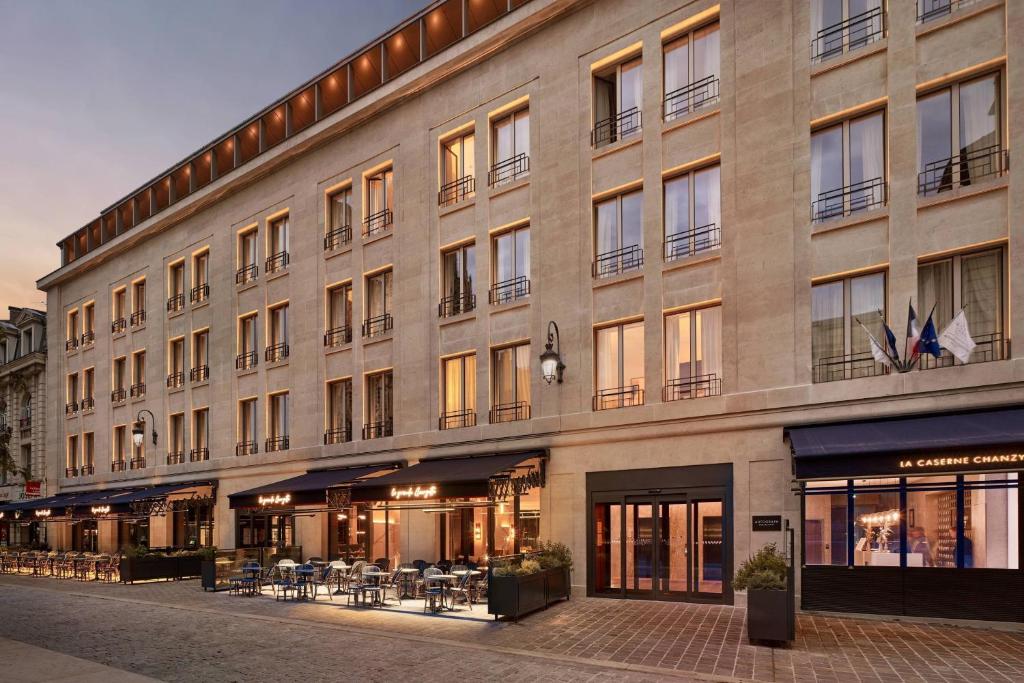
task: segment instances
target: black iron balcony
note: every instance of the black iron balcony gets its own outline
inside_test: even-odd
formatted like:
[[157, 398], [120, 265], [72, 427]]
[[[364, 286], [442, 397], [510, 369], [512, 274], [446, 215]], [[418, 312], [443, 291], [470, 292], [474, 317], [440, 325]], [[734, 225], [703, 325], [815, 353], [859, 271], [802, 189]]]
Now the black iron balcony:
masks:
[[236, 355], [236, 370], [245, 370], [253, 368], [257, 365], [258, 359], [258, 354], [254, 351], [249, 351]]
[[116, 472], [124, 472], [127, 468], [127, 462], [122, 459], [118, 460], [113, 460], [111, 464], [111, 471]]
[[513, 182], [519, 178], [528, 174], [530, 168], [529, 157], [525, 152], [495, 163], [488, 172], [488, 186], [494, 187]]
[[331, 428], [324, 431], [324, 445], [343, 443], [351, 441], [351, 427], [344, 428]]
[[70, 352], [78, 349], [79, 343], [78, 336], [71, 338], [67, 339], [65, 345], [66, 351]]
[[918, 0], [918, 10], [917, 19], [918, 23], [923, 23], [946, 16], [963, 6], [973, 4], [980, 0]]
[[362, 438], [366, 440], [378, 438], [389, 437], [393, 435], [393, 423], [391, 419], [381, 421], [368, 423], [363, 425], [362, 432]]
[[123, 317], [114, 320], [111, 324], [111, 330], [113, 334], [116, 334], [125, 332], [127, 326], [126, 321]]
[[593, 398], [593, 410], [597, 411], [602, 410], [644, 405], [644, 389], [636, 384], [619, 387], [600, 389]]
[[205, 447], [195, 448], [190, 450], [189, 458], [190, 462], [200, 462], [209, 460], [209, 449]]
[[137, 458], [132, 458], [129, 462], [129, 470], [135, 470], [144, 469], [146, 466], [146, 460], [145, 456], [141, 456]]
[[721, 246], [721, 227], [712, 223], [686, 231], [666, 236], [664, 246], [664, 257], [667, 262], [693, 255], [700, 252]]
[[[1010, 359], [1010, 341], [1000, 332], [985, 334], [976, 334], [972, 337], [976, 345], [968, 361], [972, 364]], [[937, 358], [930, 355], [922, 355], [919, 364], [920, 369], [926, 370], [964, 365], [947, 351], [943, 349], [941, 357]]]
[[889, 374], [891, 368], [876, 361], [870, 352], [862, 352], [837, 356], [824, 357], [817, 360], [813, 367], [813, 383], [821, 383], [884, 375]]
[[90, 396], [82, 399], [80, 406], [82, 411], [89, 411], [94, 410], [95, 406], [95, 401], [94, 397]]
[[476, 426], [476, 410], [468, 409], [455, 411], [443, 412], [440, 416], [438, 422], [438, 428], [443, 430]]
[[265, 440], [265, 452], [269, 453], [286, 450], [289, 448], [289, 438], [286, 434], [285, 436], [270, 437]]
[[438, 309], [438, 315], [443, 318], [455, 316], [472, 311], [476, 308], [476, 296], [471, 293], [462, 293], [444, 297], [439, 304]]
[[282, 270], [288, 266], [290, 262], [290, 257], [288, 251], [281, 251], [268, 256], [265, 260], [265, 271], [268, 275]]
[[81, 337], [81, 343], [83, 347], [88, 346], [94, 344], [95, 340], [95, 331], [90, 330], [83, 333]]
[[180, 293], [167, 298], [166, 309], [169, 312], [175, 312], [183, 310], [185, 307], [185, 303], [184, 294]]
[[70, 402], [65, 404], [65, 412], [66, 416], [69, 416], [77, 414], [79, 409], [79, 404], [76, 402]]
[[490, 409], [488, 419], [490, 423], [497, 423], [517, 421], [530, 419], [530, 404], [524, 401], [520, 401], [502, 404], [496, 404]]
[[918, 175], [918, 194], [927, 196], [949, 190], [961, 186], [968, 186], [982, 179], [1001, 176], [1008, 170], [1009, 162], [1007, 150], [997, 144], [955, 155], [949, 158], [928, 163]]
[[702, 398], [721, 395], [722, 389], [721, 378], [715, 373], [689, 377], [668, 379], [663, 389], [663, 398], [665, 402], [698, 398]]
[[384, 313], [384, 314], [367, 319], [362, 323], [362, 336], [366, 338], [371, 338], [384, 335], [393, 329], [393, 319], [390, 313]]
[[185, 460], [184, 452], [175, 452], [167, 454], [167, 464], [169, 465], [184, 464]]
[[123, 388], [119, 388], [111, 391], [111, 403], [117, 403], [124, 402], [127, 397], [127, 391]]
[[180, 371], [169, 373], [166, 378], [166, 386], [169, 388], [178, 388], [184, 386], [184, 373]]
[[488, 295], [489, 304], [506, 304], [529, 296], [531, 286], [530, 281], [526, 276], [521, 276], [493, 284], [489, 290]]
[[885, 34], [886, 15], [882, 8], [878, 7], [851, 17], [847, 20], [819, 30], [811, 43], [810, 49], [812, 63], [818, 63], [852, 50], [862, 47], [883, 38]]
[[644, 263], [643, 249], [638, 245], [632, 245], [613, 251], [597, 255], [592, 265], [592, 275], [596, 278], [603, 278], [641, 269]]
[[471, 196], [475, 193], [475, 178], [472, 176], [465, 176], [442, 185], [438, 193], [438, 206], [445, 207], [454, 204]]
[[348, 325], [327, 330], [324, 336], [324, 347], [339, 347], [351, 343], [352, 339], [352, 328]]
[[238, 286], [256, 280], [258, 276], [258, 266], [254, 263], [252, 264], [244, 265], [236, 271], [235, 281]]
[[203, 302], [209, 300], [210, 290], [209, 283], [203, 283], [194, 287], [190, 291], [190, 301], [194, 304]]
[[596, 122], [591, 133], [591, 143], [593, 147], [601, 147], [641, 132], [641, 110], [637, 107], [631, 107], [611, 117]]
[[666, 94], [663, 103], [663, 116], [665, 121], [671, 121], [709, 105], [719, 102], [719, 90], [720, 82], [718, 77], [713, 74]]
[[145, 309], [140, 309], [133, 312], [130, 316], [129, 322], [132, 327], [140, 326], [146, 322], [146, 313]]
[[189, 380], [194, 383], [209, 380], [209, 366], [205, 364], [190, 368], [189, 375]]
[[65, 478], [74, 478], [79, 476], [79, 472], [78, 468], [74, 467], [66, 467], [65, 472]]
[[145, 396], [146, 390], [146, 383], [135, 383], [130, 386], [129, 391], [129, 396], [132, 398], [141, 398]]
[[79, 472], [80, 476], [92, 476], [95, 472], [95, 466], [92, 464], [87, 464], [79, 468]]
[[393, 224], [393, 213], [391, 209], [385, 209], [369, 215], [363, 219], [362, 236], [365, 238], [380, 234], [390, 229]]
[[246, 456], [258, 453], [258, 444], [254, 441], [245, 441], [236, 443], [236, 456]]
[[265, 350], [265, 362], [279, 362], [289, 357], [289, 345], [285, 343], [278, 343], [267, 347]]
[[346, 225], [329, 231], [324, 238], [324, 251], [330, 251], [335, 250], [351, 242], [352, 238], [352, 230], [350, 225]]
[[887, 183], [881, 178], [876, 178], [820, 193], [811, 205], [811, 220], [816, 223], [834, 218], [848, 216], [857, 212], [884, 207], [887, 202]]

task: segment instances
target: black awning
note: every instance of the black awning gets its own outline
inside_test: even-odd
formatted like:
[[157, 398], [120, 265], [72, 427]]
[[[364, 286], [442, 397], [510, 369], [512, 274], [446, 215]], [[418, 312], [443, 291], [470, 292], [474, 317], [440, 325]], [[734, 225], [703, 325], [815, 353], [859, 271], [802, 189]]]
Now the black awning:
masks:
[[326, 489], [348, 484], [368, 475], [387, 469], [393, 469], [395, 464], [379, 464], [381, 465], [360, 466], [337, 469], [313, 470], [294, 477], [228, 495], [230, 508], [260, 507], [259, 497], [288, 496], [288, 501], [274, 504], [283, 505], [322, 505], [326, 503]]
[[999, 409], [906, 416], [868, 421], [859, 421], [792, 427], [785, 430], [794, 458], [794, 470], [798, 479], [922, 473], [942, 471], [1011, 470], [1024, 468], [1024, 406]]
[[162, 484], [130, 490], [110, 493], [104, 496], [99, 496], [86, 500], [74, 501], [75, 506], [86, 504], [102, 507], [109, 506], [111, 512], [129, 512], [132, 508], [132, 503], [143, 501], [163, 499], [172, 494], [186, 492], [190, 490], [213, 486], [214, 482], [208, 481], [192, 481], [186, 482]]
[[546, 451], [534, 450], [523, 452], [425, 460], [411, 466], [386, 475], [357, 482], [352, 486], [352, 500], [361, 502], [393, 500], [416, 500], [458, 497], [480, 497], [489, 495], [488, 485], [492, 478], [510, 475], [525, 461], [546, 455]]

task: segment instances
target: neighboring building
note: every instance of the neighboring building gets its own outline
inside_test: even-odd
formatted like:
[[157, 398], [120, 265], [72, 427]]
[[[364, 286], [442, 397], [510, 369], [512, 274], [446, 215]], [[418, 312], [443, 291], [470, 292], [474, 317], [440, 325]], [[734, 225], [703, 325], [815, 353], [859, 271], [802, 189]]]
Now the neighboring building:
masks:
[[[1008, 172], [1008, 142], [1024, 130], [1024, 42], [1024, 4], [984, 0], [973, 3], [871, 3], [865, 14], [851, 2], [512, 1], [440, 1], [124, 198], [60, 243], [62, 266], [38, 282], [49, 298], [50, 350], [49, 415], [48, 450], [59, 462], [61, 496], [44, 502], [53, 546], [109, 550], [134, 541], [161, 547], [299, 545], [303, 556], [364, 556], [393, 563], [508, 554], [550, 539], [568, 542], [577, 559], [573, 583], [593, 596], [733, 602], [733, 568], [764, 542], [784, 542], [783, 518], [795, 527], [804, 608], [1024, 620], [1018, 499], [1024, 371], [1011, 354], [1010, 332], [1024, 323], [1011, 295], [1024, 287], [1021, 174]], [[948, 356], [901, 375], [874, 361], [861, 323], [881, 337], [879, 310], [901, 332], [911, 298], [923, 321], [933, 307], [940, 329], [963, 307], [979, 347], [966, 367]], [[564, 363], [564, 382], [545, 382], [539, 358], [549, 341]], [[143, 443], [132, 446], [132, 426], [143, 409], [155, 415], [156, 446], [148, 414]], [[924, 414], [933, 422], [892, 420]]]
[[[46, 472], [46, 334], [46, 313], [35, 309], [10, 307], [8, 320], [0, 320], [0, 429], [11, 428], [9, 447], [14, 463], [23, 472], [15, 474], [0, 471], [0, 503], [38, 498], [55, 492], [47, 488], [47, 483], [55, 481]], [[0, 545], [31, 545], [45, 542], [45, 525], [27, 521], [17, 521], [4, 515], [0, 520]], [[29, 474], [27, 480], [21, 474]]]

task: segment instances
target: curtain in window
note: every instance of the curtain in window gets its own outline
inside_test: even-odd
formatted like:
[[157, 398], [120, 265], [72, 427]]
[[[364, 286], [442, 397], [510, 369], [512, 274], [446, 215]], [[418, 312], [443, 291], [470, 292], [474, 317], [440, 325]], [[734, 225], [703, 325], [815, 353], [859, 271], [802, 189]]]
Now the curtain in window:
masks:
[[642, 192], [634, 192], [621, 197], [621, 213], [622, 225], [621, 246], [624, 248], [632, 246], [638, 246], [642, 248], [643, 244], [642, 203]]
[[622, 372], [623, 385], [627, 387], [636, 385], [641, 389], [645, 387], [644, 366], [644, 333], [643, 322], [636, 322], [622, 326], [623, 363]]
[[665, 237], [669, 237], [687, 232], [689, 228], [689, 176], [685, 175], [665, 181], [664, 187]]
[[[720, 169], [718, 165], [694, 173], [694, 223], [696, 228], [712, 225], [721, 226], [720, 204]], [[697, 241], [698, 249], [708, 236], [701, 234]]]
[[678, 379], [685, 379], [690, 377], [690, 362], [691, 358], [690, 337], [690, 312], [684, 312], [667, 316], [665, 320], [666, 332], [666, 364], [665, 371], [667, 380]]
[[529, 238], [530, 234], [528, 229], [520, 229], [515, 232], [515, 277], [523, 277], [528, 279], [530, 276], [530, 242]]
[[938, 331], [942, 331], [953, 317], [953, 305], [952, 264], [950, 259], [926, 264], [921, 264], [918, 269], [918, 297], [919, 315], [926, 316], [934, 309], [933, 320]]
[[619, 336], [620, 328], [616, 326], [597, 330], [597, 354], [596, 381], [598, 390], [615, 388], [620, 386], [619, 367]]
[[[985, 335], [993, 335], [1002, 331], [1001, 272], [1001, 251], [993, 251], [961, 257], [961, 302], [967, 318], [971, 334], [977, 343], [982, 341]], [[976, 353], [982, 351], [982, 346]]]
[[721, 333], [722, 322], [721, 307], [717, 306], [697, 311], [695, 324], [697, 359], [696, 375], [714, 375], [720, 378], [722, 374]]
[[[697, 82], [704, 78], [711, 76], [717, 76], [720, 72], [720, 51], [719, 26], [717, 23], [696, 31], [693, 36], [693, 82]], [[699, 95], [696, 102], [699, 103]]]
[[851, 354], [870, 353], [870, 342], [867, 334], [858, 323], [858, 319], [869, 329], [877, 329], [879, 317], [878, 311], [885, 312], [885, 273], [876, 273], [850, 279], [850, 319], [848, 323], [851, 334]]
[[997, 83], [995, 75], [962, 84], [959, 89], [960, 119], [959, 129], [961, 154], [976, 157], [961, 165], [961, 184], [965, 185], [970, 184], [971, 178], [991, 171], [991, 159], [983, 152], [988, 148], [999, 145], [999, 113]]
[[442, 145], [443, 157], [443, 171], [442, 184], [446, 185], [455, 181], [460, 177], [460, 168], [461, 140], [457, 138]]
[[621, 65], [621, 74], [620, 113], [634, 109], [642, 109], [642, 62], [638, 59]]
[[514, 114], [514, 155], [524, 154], [528, 156], [530, 148], [529, 110], [522, 110]]
[[[689, 36], [687, 35], [668, 44], [664, 47], [664, 93], [666, 97], [689, 84]], [[681, 108], [682, 104], [670, 103], [670, 109]]]
[[515, 347], [494, 350], [494, 364], [493, 404], [498, 405], [505, 405], [515, 401], [515, 379], [514, 375]]
[[812, 38], [816, 38], [820, 30], [831, 27], [843, 21], [843, 0], [811, 0], [811, 28]]
[[331, 198], [331, 229], [337, 229], [351, 224], [351, 191], [346, 189], [336, 193]]
[[[917, 100], [918, 172], [925, 172], [927, 165], [945, 160], [949, 160], [952, 154], [951, 91], [947, 89]], [[945, 169], [937, 168], [928, 171], [925, 177], [921, 179], [926, 186], [924, 191], [931, 192], [950, 187], [952, 182], [952, 164], [947, 161]]]
[[[884, 116], [882, 111], [874, 114], [851, 121], [849, 128], [850, 162], [850, 184], [855, 185], [885, 178], [884, 158]], [[851, 195], [851, 209], [855, 211], [880, 202], [882, 198], [881, 189], [876, 189], [872, 191], [865, 189], [862, 193]]]
[[526, 403], [529, 406], [531, 396], [530, 387], [530, 344], [523, 344], [515, 347], [515, 400]]
[[[811, 202], [818, 202], [821, 198], [821, 194], [843, 187], [843, 169], [842, 126], [836, 126], [814, 133], [811, 138]], [[829, 208], [819, 203], [816, 207], [817, 212], [825, 211]]]
[[843, 283], [839, 281], [815, 286], [812, 289], [812, 358], [815, 365], [822, 359], [843, 355], [844, 343], [843, 319], [844, 315], [843, 296]]

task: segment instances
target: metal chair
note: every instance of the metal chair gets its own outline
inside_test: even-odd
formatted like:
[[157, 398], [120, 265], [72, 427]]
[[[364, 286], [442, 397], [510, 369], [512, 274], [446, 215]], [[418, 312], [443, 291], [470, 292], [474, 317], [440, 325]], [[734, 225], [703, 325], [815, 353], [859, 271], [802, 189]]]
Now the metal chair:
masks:
[[388, 591], [392, 592], [400, 607], [401, 605], [401, 597], [403, 592], [401, 567], [392, 572], [388, 580], [382, 586], [380, 594], [381, 606], [386, 602]]
[[441, 606], [443, 607], [444, 596], [443, 587], [439, 582], [434, 582], [430, 581], [430, 577], [440, 575], [444, 573], [442, 570], [436, 567], [427, 567], [423, 573], [423, 582], [424, 612], [428, 611], [435, 612], [439, 611], [438, 600], [440, 597]]
[[467, 605], [472, 606], [472, 600], [469, 586], [472, 575], [468, 570], [466, 573], [461, 575], [457, 584], [448, 588], [447, 591], [449, 598], [450, 608], [454, 610], [457, 599], [461, 597], [465, 601]]

